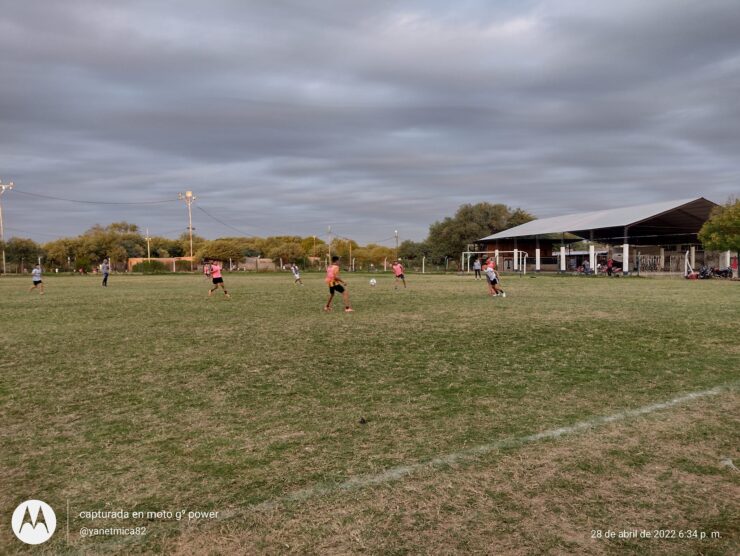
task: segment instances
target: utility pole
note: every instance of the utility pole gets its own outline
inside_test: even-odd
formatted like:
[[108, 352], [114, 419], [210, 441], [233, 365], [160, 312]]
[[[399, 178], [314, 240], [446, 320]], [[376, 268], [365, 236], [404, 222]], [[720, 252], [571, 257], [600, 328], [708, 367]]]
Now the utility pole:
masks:
[[190, 252], [190, 265], [191, 273], [193, 270], [193, 241], [192, 234], [193, 230], [192, 223], [192, 213], [191, 206], [194, 201], [198, 198], [194, 196], [192, 191], [186, 191], [184, 194], [179, 192], [178, 198], [186, 203], [188, 210], [189, 222], [188, 231], [189, 229]]
[[328, 229], [328, 259], [331, 260], [331, 245], [332, 241], [331, 234], [331, 227], [329, 224]]
[[146, 235], [145, 239], [147, 242], [147, 259], [150, 263], [151, 258], [150, 251], [150, 243], [151, 237], [149, 236], [148, 227], [146, 230]]
[[2, 195], [7, 191], [13, 190], [14, 185], [13, 181], [3, 185], [0, 179], [0, 242], [2, 245], [2, 267], [3, 277], [6, 273], [6, 256], [5, 251], [4, 228], [2, 212]]
[[395, 230], [395, 255], [395, 259], [398, 260], [399, 239], [399, 237], [398, 230]]

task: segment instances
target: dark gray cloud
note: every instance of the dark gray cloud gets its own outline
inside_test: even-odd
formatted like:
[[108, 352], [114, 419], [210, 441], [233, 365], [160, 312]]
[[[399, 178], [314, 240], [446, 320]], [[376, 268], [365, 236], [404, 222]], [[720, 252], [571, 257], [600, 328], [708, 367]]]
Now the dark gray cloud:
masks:
[[[740, 11], [735, 0], [594, 2], [589, 0], [441, 2], [326, 1], [106, 2], [87, 0], [11, 2], [0, 3], [0, 178], [15, 181], [19, 190], [76, 199], [121, 202], [175, 198], [178, 191], [195, 190], [199, 205], [244, 233], [323, 233], [328, 225], [363, 242], [390, 237], [397, 228], [403, 237], [423, 239], [430, 223], [452, 213], [460, 203], [486, 201], [520, 206], [542, 217], [566, 212], [703, 195], [719, 203], [740, 190]], [[80, 232], [92, 224], [127, 219], [155, 233], [175, 234], [186, 227], [182, 202], [162, 205], [81, 205], [12, 194], [5, 196], [7, 235], [29, 235], [39, 240]], [[235, 233], [196, 210], [196, 228], [209, 238]]]

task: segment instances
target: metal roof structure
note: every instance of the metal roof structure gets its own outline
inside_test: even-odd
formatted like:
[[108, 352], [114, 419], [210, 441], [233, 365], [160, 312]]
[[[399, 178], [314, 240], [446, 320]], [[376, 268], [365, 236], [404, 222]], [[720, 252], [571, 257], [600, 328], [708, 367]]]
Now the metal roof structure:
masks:
[[573, 234], [582, 238], [596, 240], [607, 243], [662, 244], [692, 243], [697, 241], [696, 235], [706, 221], [716, 204], [704, 198], [695, 198], [610, 209], [535, 220], [480, 239], [483, 244], [499, 240], [521, 238], [535, 238], [550, 234]]

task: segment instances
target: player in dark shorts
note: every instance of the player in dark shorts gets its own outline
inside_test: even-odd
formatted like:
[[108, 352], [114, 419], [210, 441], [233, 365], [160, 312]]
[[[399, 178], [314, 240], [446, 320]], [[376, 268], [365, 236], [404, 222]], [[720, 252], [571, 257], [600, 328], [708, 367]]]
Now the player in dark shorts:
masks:
[[489, 259], [489, 261], [485, 269], [486, 278], [489, 289], [490, 296], [498, 296], [507, 297], [500, 285], [498, 274], [495, 269], [495, 264], [493, 259]]
[[221, 274], [222, 266], [217, 262], [212, 262], [210, 265], [210, 270], [212, 279], [213, 287], [209, 291], [208, 296], [210, 297], [214, 291], [215, 291], [220, 287], [223, 291], [227, 299], [231, 297], [230, 296], [225, 288], [223, 278]]
[[406, 288], [405, 276], [404, 272], [404, 268], [400, 261], [401, 260], [395, 260], [392, 265], [392, 269], [394, 273], [395, 277], [394, 282], [394, 288], [397, 289], [399, 280], [403, 283], [403, 287]]
[[345, 290], [346, 283], [339, 278], [340, 267], [339, 266], [339, 256], [332, 256], [332, 264], [328, 267], [325, 281], [329, 287], [330, 296], [323, 310], [327, 312], [331, 311], [331, 306], [335, 293], [339, 293], [342, 294], [345, 305], [344, 312], [354, 312], [350, 304], [348, 292]]
[[35, 289], [40, 290], [40, 295], [44, 295], [44, 287], [41, 275], [42, 273], [40, 265], [36, 264], [32, 271], [32, 276], [33, 286], [29, 289], [29, 293]]

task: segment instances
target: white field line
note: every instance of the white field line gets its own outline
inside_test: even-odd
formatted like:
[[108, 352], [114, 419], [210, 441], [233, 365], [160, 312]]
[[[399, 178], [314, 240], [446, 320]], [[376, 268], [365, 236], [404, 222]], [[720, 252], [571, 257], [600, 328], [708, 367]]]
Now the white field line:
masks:
[[284, 503], [305, 501], [312, 498], [343, 491], [350, 491], [400, 480], [422, 470], [447, 466], [469, 460], [501, 449], [519, 446], [540, 441], [555, 439], [604, 425], [649, 414], [702, 398], [715, 396], [731, 389], [737, 384], [733, 382], [728, 384], [701, 391], [689, 393], [669, 400], [590, 419], [564, 427], [556, 428], [525, 436], [500, 440], [440, 456], [433, 459], [388, 469], [380, 473], [352, 477], [341, 483], [317, 485], [251, 506], [251, 510], [271, 510]]

